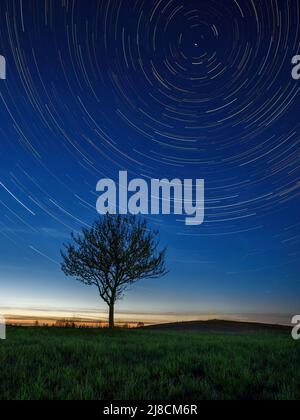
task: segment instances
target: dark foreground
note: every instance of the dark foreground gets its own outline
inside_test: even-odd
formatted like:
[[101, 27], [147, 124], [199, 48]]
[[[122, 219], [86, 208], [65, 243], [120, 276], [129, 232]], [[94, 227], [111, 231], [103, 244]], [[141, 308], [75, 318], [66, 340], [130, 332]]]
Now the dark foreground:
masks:
[[64, 399], [153, 400], [252, 399], [300, 399], [300, 343], [293, 341], [287, 331], [252, 332], [248, 334], [200, 333], [141, 330], [117, 330], [112, 332], [104, 330], [33, 329], [9, 328], [7, 341], [0, 341], [0, 363], [1, 367], [0, 388], [0, 399]]

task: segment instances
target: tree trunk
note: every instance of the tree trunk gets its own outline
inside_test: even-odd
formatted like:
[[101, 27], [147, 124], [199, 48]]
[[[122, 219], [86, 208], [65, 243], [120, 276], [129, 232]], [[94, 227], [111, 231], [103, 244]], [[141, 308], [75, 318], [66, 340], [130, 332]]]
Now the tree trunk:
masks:
[[114, 303], [111, 303], [109, 306], [109, 328], [112, 329], [114, 328]]

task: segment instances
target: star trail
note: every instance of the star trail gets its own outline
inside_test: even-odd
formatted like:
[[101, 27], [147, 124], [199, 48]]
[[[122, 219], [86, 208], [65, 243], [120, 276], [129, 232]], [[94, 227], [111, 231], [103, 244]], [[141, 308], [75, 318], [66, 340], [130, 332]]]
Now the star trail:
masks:
[[92, 293], [64, 278], [59, 269], [60, 249], [70, 232], [89, 226], [96, 217], [97, 181], [102, 178], [118, 179], [119, 171], [128, 171], [130, 178], [205, 179], [205, 222], [200, 226], [186, 226], [182, 217], [160, 215], [147, 217], [151, 224], [160, 229], [163, 242], [168, 245], [170, 273], [162, 282], [144, 283], [121, 304], [119, 308], [138, 312], [292, 314], [300, 310], [299, 252], [300, 238], [299, 201], [300, 107], [300, 83], [292, 77], [292, 59], [300, 53], [300, 0], [88, 0], [2, 0], [0, 7], [0, 54], [6, 59], [6, 79], [0, 81], [0, 307], [23, 306], [72, 308], [95, 308], [98, 304]]

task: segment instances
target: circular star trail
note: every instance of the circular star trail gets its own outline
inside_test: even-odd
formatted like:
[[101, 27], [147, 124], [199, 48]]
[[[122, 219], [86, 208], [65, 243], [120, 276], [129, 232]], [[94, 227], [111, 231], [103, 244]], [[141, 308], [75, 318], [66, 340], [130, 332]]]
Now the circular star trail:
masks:
[[[133, 177], [204, 178], [206, 185], [205, 224], [198, 228], [185, 228], [182, 222], [168, 219], [152, 219], [182, 235], [218, 237], [272, 229], [275, 225], [274, 235], [281, 244], [299, 246], [299, 224], [295, 215], [299, 194], [299, 84], [291, 78], [291, 58], [299, 52], [300, 33], [299, 29], [300, 9], [298, 1], [218, 0], [193, 1], [179, 0], [92, 0], [88, 2], [69, 0], [40, 2], [7, 0], [1, 3], [0, 47], [8, 62], [8, 79], [1, 86], [1, 154], [6, 162], [2, 169], [0, 190], [2, 219], [37, 230], [46, 219], [54, 226], [77, 229], [90, 223], [95, 216], [95, 184], [100, 177], [116, 177], [118, 170], [128, 170]], [[17, 236], [2, 231], [20, 246]]]

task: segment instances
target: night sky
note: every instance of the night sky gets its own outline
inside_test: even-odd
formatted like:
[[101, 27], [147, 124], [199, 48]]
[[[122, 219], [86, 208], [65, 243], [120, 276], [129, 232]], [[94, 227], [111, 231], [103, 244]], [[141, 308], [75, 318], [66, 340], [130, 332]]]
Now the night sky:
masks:
[[96, 184], [101, 177], [117, 180], [119, 171], [127, 170], [130, 178], [205, 179], [205, 224], [195, 227], [185, 227], [184, 219], [173, 216], [149, 216], [150, 225], [160, 229], [162, 243], [168, 246], [168, 266], [171, 272], [165, 279], [141, 282], [118, 305], [119, 312], [144, 313], [173, 313], [179, 320], [188, 314], [193, 317], [203, 314], [272, 314], [274, 320], [282, 314], [297, 314], [300, 310], [299, 250], [300, 238], [299, 202], [300, 83], [291, 77], [291, 58], [300, 52], [300, 0], [284, 0], [0, 0], [0, 52], [7, 60], [7, 81], [0, 80], [0, 304], [4, 311], [26, 309], [68, 310], [73, 313], [83, 310], [105, 310], [105, 304], [98, 299], [96, 291], [65, 277], [60, 270], [60, 248], [71, 232], [90, 225], [96, 217]]

